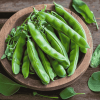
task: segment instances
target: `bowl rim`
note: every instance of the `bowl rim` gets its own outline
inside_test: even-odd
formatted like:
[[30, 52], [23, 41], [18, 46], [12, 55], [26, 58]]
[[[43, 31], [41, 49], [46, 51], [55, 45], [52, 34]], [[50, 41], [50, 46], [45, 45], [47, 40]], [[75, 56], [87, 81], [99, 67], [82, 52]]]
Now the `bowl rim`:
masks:
[[[65, 76], [67, 77], [61, 78], [59, 79], [49, 83], [48, 85], [44, 85], [39, 81], [41, 80], [33, 80], [30, 78], [28, 78], [24, 79], [24, 78], [20, 73], [17, 75], [15, 75], [12, 73], [11, 66], [8, 62], [6, 58], [2, 60], [0, 59], [0, 61], [2, 65], [8, 74], [15, 80], [19, 83], [31, 89], [33, 89], [43, 91], [48, 91], [55, 90], [66, 87], [67, 86], [73, 83], [74, 82], [83, 75], [83, 74], [87, 69], [90, 63], [91, 57], [92, 57], [93, 47], [93, 43], [91, 34], [88, 28], [85, 23], [84, 23], [80, 17], [73, 12], [66, 8], [63, 8], [67, 11], [73, 15], [79, 22], [82, 26], [86, 33], [87, 39], [87, 41], [90, 47], [90, 49], [87, 49], [87, 52], [84, 57], [82, 62], [80, 63], [79, 67], [78, 67], [73, 75], [69, 77]], [[4, 48], [5, 40], [8, 34], [8, 32], [10, 32], [14, 25], [14, 24], [17, 20], [19, 18], [25, 15], [26, 14], [31, 13], [33, 11], [33, 7], [34, 7], [38, 10], [39, 10], [43, 9], [45, 5], [47, 5], [46, 11], [47, 10], [54, 10], [54, 4], [40, 4], [40, 5], [31, 6], [18, 11], [19, 12], [17, 12], [9, 18], [3, 26], [0, 32], [0, 58], [1, 58], [4, 53]]]

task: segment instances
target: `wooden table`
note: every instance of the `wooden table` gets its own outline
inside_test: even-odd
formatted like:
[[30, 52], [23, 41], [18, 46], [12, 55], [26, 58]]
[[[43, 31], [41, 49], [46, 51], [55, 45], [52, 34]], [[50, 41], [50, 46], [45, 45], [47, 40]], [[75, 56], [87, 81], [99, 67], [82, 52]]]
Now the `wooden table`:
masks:
[[[10, 16], [17, 12], [17, 11], [26, 7], [33, 6], [31, 5], [44, 4], [50, 4], [48, 3], [52, 4], [53, 2], [53, 0], [19, 0], [21, 1], [15, 0], [0, 0], [0, 30], [4, 24]], [[73, 97], [67, 100], [100, 100], [100, 93], [95, 93], [90, 90], [87, 85], [88, 80], [92, 73], [100, 70], [99, 66], [96, 68], [90, 68], [90, 66], [86, 72], [85, 72], [83, 76], [71, 85], [69, 86], [73, 87], [76, 92], [85, 93], [85, 95], [78, 95]], [[36, 90], [32, 90], [27, 88], [20, 88], [20, 90], [18, 92], [11, 96], [2, 96], [4, 95], [0, 94], [0, 100], [52, 100], [54, 99], [50, 99], [39, 96], [34, 96], [33, 97], [32, 92]], [[100, 0], [83, 0], [89, 7], [91, 11], [93, 11], [96, 18], [97, 22], [99, 26], [99, 29], [100, 27]], [[100, 42], [100, 29], [99, 30], [96, 29], [96, 25], [94, 24], [90, 24], [88, 25], [87, 23], [88, 28], [89, 28], [92, 35], [93, 41], [93, 52], [97, 46]], [[81, 16], [76, 12], [75, 11], [72, 7], [71, 4], [72, 0], [56, 0], [54, 1], [64, 6], [65, 7], [70, 9], [80, 16], [82, 19], [82, 16]], [[64, 89], [60, 89], [59, 90], [51, 91], [42, 92], [40, 91], [36, 91], [40, 94], [50, 96], [59, 96], [60, 91]], [[6, 73], [1, 64], [0, 65], [0, 73], [4, 74], [5, 75], [11, 79], [11, 77]], [[57, 99], [60, 100], [60, 99], [61, 98]]]

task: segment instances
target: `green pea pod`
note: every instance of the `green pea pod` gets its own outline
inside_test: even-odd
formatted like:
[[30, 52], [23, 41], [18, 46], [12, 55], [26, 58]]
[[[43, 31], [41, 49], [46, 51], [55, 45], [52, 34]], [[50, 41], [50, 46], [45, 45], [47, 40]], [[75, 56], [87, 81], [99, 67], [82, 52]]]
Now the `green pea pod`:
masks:
[[55, 16], [56, 17], [62, 21], [66, 24], [68, 23], [59, 15], [55, 12], [53, 11], [51, 11], [51, 15]]
[[54, 77], [54, 72], [52, 68], [51, 67], [50, 63], [44, 54], [42, 50], [38, 47], [37, 46], [38, 53], [41, 61], [45, 70], [49, 76], [52, 81], [53, 81], [55, 76]]
[[30, 62], [28, 57], [27, 50], [26, 50], [24, 54], [23, 62], [22, 69], [22, 73], [25, 79], [26, 78], [29, 76], [29, 72]]
[[[70, 41], [69, 37], [68, 37], [60, 31], [58, 31], [59, 37], [62, 44], [64, 46], [67, 53], [69, 52], [69, 47]], [[59, 15], [55, 12], [53, 11], [51, 11], [52, 16], [53, 15], [62, 21], [66, 24], [68, 23]]]
[[16, 46], [15, 50], [13, 54], [12, 61], [12, 70], [14, 74], [18, 74], [20, 70], [20, 63], [22, 58], [23, 52], [23, 48], [25, 44], [26, 40], [25, 41], [26, 36], [24, 34], [23, 36], [20, 36], [19, 40], [18, 38], [18, 42]]
[[65, 56], [63, 57], [65, 57], [67, 61], [67, 65], [65, 66], [64, 67], [64, 68], [68, 68], [70, 64], [68, 57], [68, 56], [65, 49], [58, 38], [57, 37], [54, 32], [53, 27], [52, 29], [51, 25], [47, 24], [45, 28], [44, 27], [46, 34], [47, 38], [53, 48], [57, 51], [63, 55]]
[[56, 74], [60, 77], [65, 77], [66, 76], [66, 72], [62, 65], [61, 65], [55, 60], [49, 57], [48, 57], [53, 68]]
[[68, 69], [67, 70], [68, 76], [70, 76], [74, 73], [77, 66], [79, 55], [79, 46], [72, 41], [71, 42], [71, 46], [70, 59], [69, 57], [70, 61], [70, 65]]
[[70, 41], [69, 37], [68, 37], [64, 34], [62, 32], [58, 31], [59, 37], [61, 41], [61, 42], [65, 49], [68, 54], [69, 51], [69, 47]]
[[[66, 21], [68, 21], [69, 25], [80, 35], [87, 41], [86, 35], [84, 30], [80, 23], [68, 12], [63, 8], [64, 7], [54, 2], [55, 6], [55, 9], [58, 14], [63, 16]], [[87, 49], [83, 47], [80, 48], [81, 52], [86, 53], [87, 51]]]
[[[55, 62], [50, 64], [53, 66], [54, 66], [54, 76], [55, 78], [58, 74], [59, 77], [63, 77], [66, 76], [64, 68], [62, 68], [63, 66], [58, 63], [54, 58], [53, 60], [53, 62]], [[42, 35], [47, 42], [49, 44], [50, 44], [47, 39], [45, 34], [43, 32]], [[51, 63], [52, 62], [52, 60], [53, 59], [48, 56], [48, 55], [47, 56], [49, 59], [50, 61], [51, 59]], [[55, 64], [57, 65], [55, 69]]]
[[42, 50], [47, 54], [57, 60], [64, 66], [65, 66], [69, 63], [68, 62], [64, 56], [58, 52], [53, 48], [52, 48], [50, 44], [48, 44], [48, 43], [44, 38], [38, 29], [36, 29], [34, 24], [29, 21], [28, 20], [28, 25], [30, 33], [33, 39]]
[[35, 48], [34, 42], [33, 42], [29, 39], [28, 38], [27, 45], [27, 50], [28, 56], [32, 66], [36, 73], [39, 77], [41, 79], [42, 83], [46, 85], [47, 84], [50, 82], [50, 79], [48, 75], [45, 71], [40, 60], [38, 56], [38, 54]]
[[60, 31], [61, 31], [76, 43], [79, 47], [86, 48], [90, 48], [86, 40], [75, 31], [70, 27], [60, 20], [54, 16], [52, 16], [52, 15], [45, 12], [39, 12], [38, 15], [46, 21], [53, 27], [57, 30]]
[[[45, 34], [42, 32], [41, 33], [42, 35], [48, 44], [50, 44], [47, 39]], [[54, 70], [54, 79], [57, 75]], [[47, 55], [47, 57], [48, 57], [48, 56]]]

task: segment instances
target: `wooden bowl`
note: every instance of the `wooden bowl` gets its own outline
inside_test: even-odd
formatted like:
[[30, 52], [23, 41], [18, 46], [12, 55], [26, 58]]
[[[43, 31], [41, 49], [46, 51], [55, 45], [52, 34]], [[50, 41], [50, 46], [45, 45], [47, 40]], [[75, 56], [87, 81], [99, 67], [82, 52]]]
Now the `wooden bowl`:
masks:
[[[39, 79], [35, 78], [29, 77], [26, 79], [25, 80], [23, 76], [20, 72], [18, 75], [14, 75], [12, 72], [11, 65], [7, 59], [0, 60], [1, 62], [1, 63], [8, 74], [10, 74], [10, 76], [14, 78], [17, 82], [23, 85], [24, 85], [29, 88], [42, 91], [49, 91], [59, 89], [67, 86], [71, 84], [75, 81], [80, 77], [82, 76], [82, 75], [87, 69], [89, 65], [92, 54], [93, 48], [92, 38], [91, 34], [89, 30], [85, 24], [82, 20], [81, 18], [71, 11], [69, 9], [65, 8], [65, 10], [72, 14], [79, 22], [83, 27], [86, 33], [87, 39], [87, 41], [90, 47], [90, 49], [88, 49], [86, 54], [79, 55], [82, 57], [80, 57], [78, 66], [75, 72], [72, 76], [68, 77], [67, 76], [63, 78], [61, 78], [49, 83], [48, 85], [43, 85]], [[33, 6], [26, 8], [19, 11], [9, 18], [2, 28], [0, 34], [0, 59], [4, 53], [6, 44], [5, 45], [5, 40], [8, 35], [14, 26], [15, 27], [21, 25], [23, 22], [33, 10], [33, 7], [34, 7], [38, 10], [40, 10], [44, 8], [44, 4], [41, 4], [39, 5]], [[47, 10], [54, 10], [54, 6], [53, 4], [45, 4], [46, 5], [47, 5]]]

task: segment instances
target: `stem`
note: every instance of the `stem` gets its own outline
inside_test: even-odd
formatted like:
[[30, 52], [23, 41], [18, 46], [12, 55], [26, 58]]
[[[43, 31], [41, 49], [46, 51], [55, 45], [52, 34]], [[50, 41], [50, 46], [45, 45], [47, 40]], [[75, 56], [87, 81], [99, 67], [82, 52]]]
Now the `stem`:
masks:
[[29, 19], [33, 12], [32, 12], [22, 24], [21, 26], [23, 26], [24, 23]]
[[86, 94], [84, 93], [76, 93], [76, 95], [81, 94]]
[[[95, 14], [93, 14], [94, 20], [96, 24], [97, 29], [99, 29], [96, 19], [94, 15]], [[93, 13], [92, 11], [90, 12]]]
[[28, 88], [26, 86], [20, 85], [21, 87]]
[[97, 29], [99, 30], [99, 28], [96, 20], [94, 16], [94, 21], [95, 19]]
[[53, 97], [45, 96], [40, 94], [36, 94], [43, 97], [52, 98], [58, 99], [60, 97]]
[[30, 72], [30, 74], [34, 74], [36, 73]]

